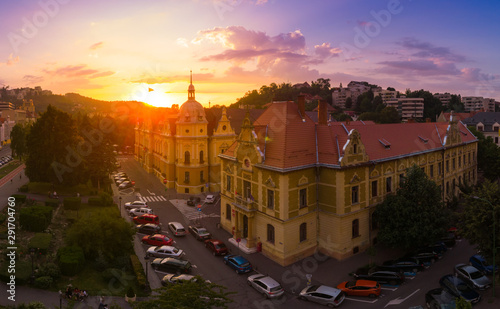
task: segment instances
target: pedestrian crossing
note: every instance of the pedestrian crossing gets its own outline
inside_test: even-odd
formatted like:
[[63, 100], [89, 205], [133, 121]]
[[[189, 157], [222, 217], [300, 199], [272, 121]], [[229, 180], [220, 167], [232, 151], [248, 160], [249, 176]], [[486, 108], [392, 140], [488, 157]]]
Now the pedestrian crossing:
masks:
[[153, 196], [140, 196], [139, 199], [144, 202], [163, 202], [168, 200], [163, 196], [161, 195], [155, 195]]
[[216, 214], [210, 213], [212, 214], [206, 214], [201, 211], [199, 211], [197, 207], [192, 207], [187, 205], [185, 200], [170, 200], [171, 203], [189, 220], [196, 220], [207, 217], [219, 217], [221, 216]]

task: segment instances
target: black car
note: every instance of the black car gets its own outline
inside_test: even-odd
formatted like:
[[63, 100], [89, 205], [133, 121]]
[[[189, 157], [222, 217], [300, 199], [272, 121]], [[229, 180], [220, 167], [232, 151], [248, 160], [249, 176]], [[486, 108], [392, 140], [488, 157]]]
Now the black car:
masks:
[[422, 248], [408, 254], [406, 257], [408, 257], [417, 259], [426, 266], [429, 266], [435, 262], [439, 259], [442, 258], [442, 254], [439, 254], [434, 251], [430, 248]]
[[404, 272], [406, 274], [414, 274], [419, 271], [423, 271], [425, 269], [425, 265], [417, 259], [413, 258], [399, 258], [401, 259], [387, 261], [383, 263], [383, 264], [380, 268], [385, 270], [398, 271]]
[[435, 252], [439, 255], [440, 253], [441, 255], [443, 254], [448, 250], [448, 246], [443, 242], [438, 242], [432, 245], [427, 246], [426, 248]]
[[456, 304], [455, 303], [455, 297], [442, 288], [437, 288], [429, 291], [425, 295], [426, 304], [427, 308], [434, 309], [455, 308]]
[[359, 271], [353, 275], [356, 279], [360, 279], [376, 281], [381, 284], [392, 285], [394, 286], [402, 284], [406, 280], [403, 272], [394, 271], [390, 271], [377, 269], [373, 269], [368, 271]]
[[448, 248], [455, 246], [456, 242], [456, 234], [453, 232], [448, 232], [447, 235], [446, 235], [439, 240], [444, 243]]
[[137, 230], [138, 233], [147, 234], [149, 235], [161, 233], [161, 227], [158, 225], [150, 223], [146, 223], [148, 224], [141, 224], [136, 226]]
[[151, 264], [151, 265], [155, 270], [163, 272], [180, 274], [181, 273], [189, 273], [191, 269], [191, 264], [189, 261], [172, 258], [155, 258]]
[[439, 282], [441, 287], [449, 293], [456, 297], [460, 297], [469, 302], [473, 304], [480, 301], [481, 297], [478, 293], [468, 286], [466, 282], [459, 278], [451, 274], [442, 277]]

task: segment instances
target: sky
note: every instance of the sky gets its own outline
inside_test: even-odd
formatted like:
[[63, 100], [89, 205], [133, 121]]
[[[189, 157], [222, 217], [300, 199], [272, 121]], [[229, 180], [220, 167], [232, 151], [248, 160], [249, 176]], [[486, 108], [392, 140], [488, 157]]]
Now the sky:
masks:
[[497, 33], [500, 28], [500, 1], [437, 0], [147, 0], [1, 0], [0, 21], [0, 87], [18, 88], [40, 86], [57, 94], [73, 92], [100, 100], [136, 100], [159, 106], [181, 105], [186, 100], [191, 70], [197, 101], [206, 106], [212, 104], [227, 105], [233, 103], [247, 92], [271, 84], [309, 82], [328, 77], [332, 86], [346, 85], [351, 81], [366, 81], [384, 88], [393, 87], [400, 91], [425, 89], [434, 93], [448, 92], [465, 96], [481, 96], [500, 100], [500, 41]]

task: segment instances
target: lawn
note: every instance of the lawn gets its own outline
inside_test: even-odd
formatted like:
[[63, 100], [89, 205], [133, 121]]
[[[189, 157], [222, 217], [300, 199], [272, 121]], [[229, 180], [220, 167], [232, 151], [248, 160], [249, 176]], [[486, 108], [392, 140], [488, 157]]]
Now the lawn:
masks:
[[0, 168], [0, 179], [4, 177], [14, 170], [22, 164], [22, 162], [17, 160], [14, 160], [8, 163], [8, 164], [1, 167]]

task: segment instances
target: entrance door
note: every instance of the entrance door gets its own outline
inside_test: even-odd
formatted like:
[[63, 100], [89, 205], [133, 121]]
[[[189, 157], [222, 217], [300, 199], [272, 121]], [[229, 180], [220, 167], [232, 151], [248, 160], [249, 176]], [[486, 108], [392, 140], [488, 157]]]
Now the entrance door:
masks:
[[248, 218], [245, 214], [243, 217], [243, 238], [247, 238], [248, 236]]

